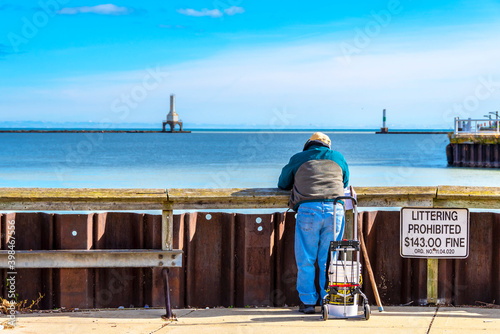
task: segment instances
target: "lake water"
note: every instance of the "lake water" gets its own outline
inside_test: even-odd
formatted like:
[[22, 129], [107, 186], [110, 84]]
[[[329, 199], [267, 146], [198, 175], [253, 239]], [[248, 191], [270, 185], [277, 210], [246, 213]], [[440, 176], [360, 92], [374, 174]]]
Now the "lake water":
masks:
[[[282, 168], [293, 154], [300, 151], [312, 132], [279, 132], [267, 131], [245, 132], [221, 132], [212, 131], [187, 134], [149, 133], [41, 133], [0, 133], [0, 187], [77, 187], [100, 188], [182, 188], [247, 187], [276, 187], [278, 177]], [[447, 135], [438, 134], [392, 135], [379, 135], [372, 133], [339, 132], [327, 133], [332, 138], [332, 147], [344, 155], [350, 167], [352, 186], [426, 186], [449, 185], [478, 186], [500, 186], [500, 171], [491, 169], [455, 168], [447, 166], [445, 148], [448, 143]]]

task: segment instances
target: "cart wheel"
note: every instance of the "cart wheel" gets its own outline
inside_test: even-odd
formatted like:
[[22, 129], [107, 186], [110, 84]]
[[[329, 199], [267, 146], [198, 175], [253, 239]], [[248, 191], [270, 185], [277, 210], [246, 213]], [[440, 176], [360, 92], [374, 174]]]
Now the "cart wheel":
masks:
[[322, 309], [322, 313], [323, 319], [325, 322], [328, 318], [328, 308], [326, 304], [324, 305], [323, 305]]
[[371, 313], [369, 304], [366, 302], [364, 303], [363, 304], [364, 314], [365, 320], [367, 320], [371, 317], [370, 316]]

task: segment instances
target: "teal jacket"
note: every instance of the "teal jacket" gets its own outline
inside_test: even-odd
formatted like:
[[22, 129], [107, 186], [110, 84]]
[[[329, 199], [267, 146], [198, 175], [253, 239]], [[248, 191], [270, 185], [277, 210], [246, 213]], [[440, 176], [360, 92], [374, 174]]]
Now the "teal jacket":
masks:
[[278, 184], [278, 188], [291, 191], [289, 203], [289, 207], [296, 211], [301, 203], [315, 201], [332, 201], [337, 197], [344, 196], [344, 188], [348, 187], [349, 179], [349, 169], [346, 161], [342, 154], [327, 147], [320, 145], [312, 145], [305, 150], [292, 156], [288, 164], [283, 167]]

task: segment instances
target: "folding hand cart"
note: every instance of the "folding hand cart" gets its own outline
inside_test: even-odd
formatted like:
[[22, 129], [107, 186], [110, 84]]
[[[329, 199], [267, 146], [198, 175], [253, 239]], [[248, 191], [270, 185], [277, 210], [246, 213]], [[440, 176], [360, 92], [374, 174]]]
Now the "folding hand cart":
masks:
[[[337, 203], [343, 203], [343, 200], [351, 200], [353, 204], [353, 240], [331, 241], [327, 260], [325, 290], [327, 293], [322, 302], [322, 314], [325, 321], [329, 318], [336, 318], [340, 319], [353, 318], [363, 318], [368, 321], [370, 314], [370, 308], [367, 297], [361, 290], [362, 282], [360, 258], [360, 244], [357, 233], [357, 202], [355, 198], [350, 196], [341, 196], [334, 200], [334, 208]], [[358, 311], [359, 295], [362, 299], [363, 314], [358, 316]], [[336, 210], [334, 210], [334, 237], [336, 234]]]

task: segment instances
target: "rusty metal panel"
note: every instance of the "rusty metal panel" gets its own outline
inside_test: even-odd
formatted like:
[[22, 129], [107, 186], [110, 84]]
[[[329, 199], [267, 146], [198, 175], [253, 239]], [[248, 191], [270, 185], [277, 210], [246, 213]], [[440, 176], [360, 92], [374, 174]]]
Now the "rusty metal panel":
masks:
[[[382, 300], [381, 292], [382, 288], [381, 281], [379, 278], [379, 274], [376, 270], [375, 256], [377, 256], [376, 249], [376, 230], [373, 226], [376, 215], [376, 212], [361, 212], [358, 216], [358, 223], [362, 229], [365, 243], [368, 254], [374, 275]], [[373, 291], [369, 279], [366, 268], [366, 264], [363, 257], [360, 255], [362, 266], [362, 275], [364, 283], [362, 288], [371, 304], [375, 300]], [[384, 300], [381, 302], [385, 304]]]
[[[0, 213], [0, 250], [3, 250], [6, 245], [5, 241], [6, 237], [7, 230], [6, 225], [6, 217], [5, 215]], [[0, 276], [1, 282], [0, 289], [0, 293], [3, 298], [6, 298], [8, 294], [7, 287], [3, 282], [6, 282], [7, 275], [7, 271], [2, 269], [0, 269]]]
[[[494, 225], [492, 234], [493, 246], [491, 250], [492, 254], [492, 281], [491, 285], [492, 291], [492, 298], [497, 302], [495, 303], [500, 304], [500, 248], [499, 244], [500, 236], [500, 214], [495, 214], [492, 223]], [[497, 144], [497, 148], [500, 149], [500, 145]]]
[[453, 266], [453, 260], [447, 259], [440, 259], [438, 263], [438, 304], [452, 304], [453, 300], [453, 286], [454, 288], [453, 279], [454, 275]]
[[[162, 306], [163, 296], [161, 270], [161, 268], [148, 268], [144, 270], [145, 277], [144, 288], [146, 293], [144, 297], [144, 303], [150, 306]], [[161, 249], [162, 247], [161, 215], [145, 215], [144, 220], [144, 247], [147, 249]]]
[[[371, 212], [363, 212], [359, 220], [362, 225], [365, 241], [370, 260], [382, 303], [388, 305], [398, 305], [413, 302], [413, 305], [425, 303], [426, 297], [426, 271], [425, 260], [413, 259], [403, 259], [400, 255], [400, 249], [399, 211], [375, 211]], [[367, 294], [371, 304], [375, 302], [369, 278], [364, 268], [363, 273], [364, 282], [363, 289]], [[362, 259], [362, 261], [363, 267], [366, 265]]]
[[240, 307], [248, 305], [263, 306], [271, 306], [274, 286], [274, 274], [275, 270], [274, 257], [274, 215], [270, 214], [250, 214], [246, 215], [240, 214], [236, 214], [236, 227], [235, 231], [236, 239], [235, 247], [236, 259], [236, 293], [235, 302], [236, 306]]
[[454, 276], [455, 278], [454, 269], [454, 260], [450, 259], [440, 259], [438, 266], [438, 302], [444, 304], [450, 304], [454, 303], [454, 291], [455, 283]]
[[[3, 215], [2, 234], [6, 235], [7, 229], [6, 221], [15, 220], [15, 244], [16, 250], [48, 250], [53, 249], [53, 215], [42, 213], [12, 213]], [[52, 269], [18, 269], [16, 277], [16, 291], [19, 300], [35, 300], [39, 297], [39, 293], [45, 295], [40, 304], [41, 309], [51, 309], [53, 306]], [[2, 277], [2, 291], [5, 291], [6, 276]], [[2, 248], [6, 249], [6, 238], [2, 236]], [[6, 270], [3, 274], [6, 275]]]
[[93, 214], [87, 215], [81, 215], [66, 214], [62, 215], [55, 215], [54, 228], [54, 249], [92, 249], [93, 243], [92, 232]]
[[[411, 303], [412, 306], [425, 305], [427, 302], [427, 260], [423, 259], [405, 259], [406, 261], [410, 261], [412, 270], [410, 273], [411, 277], [405, 276], [401, 279], [411, 279], [411, 292], [410, 294], [411, 298], [407, 298], [402, 300], [402, 304]], [[391, 305], [398, 305], [396, 304], [388, 304]]]
[[[209, 220], [206, 213], [192, 213], [174, 216], [174, 248], [185, 250], [184, 267], [172, 269], [169, 273], [173, 307], [187, 307], [265, 305], [297, 305], [299, 301], [296, 289], [296, 267], [294, 254], [295, 212], [249, 215], [211, 212]], [[81, 249], [161, 249], [161, 216], [126, 213], [115, 213], [84, 215], [55, 215], [36, 213], [1, 214], [1, 249], [6, 249], [6, 220], [16, 220], [16, 250]], [[36, 299], [39, 291], [46, 295], [41, 304], [41, 309], [50, 309], [55, 306], [80, 307], [156, 306], [164, 306], [161, 269], [144, 268], [140, 269], [125, 268], [121, 269], [28, 269], [18, 270], [17, 280], [19, 299]], [[500, 214], [486, 213], [471, 213], [470, 250], [469, 258], [464, 260], [439, 260], [439, 301], [459, 305], [472, 305], [477, 301], [500, 304], [500, 247], [496, 246], [500, 238]], [[421, 304], [426, 302], [426, 259], [402, 259], [399, 254], [399, 211], [381, 212], [360, 212], [359, 221], [362, 226], [369, 255], [384, 305]], [[371, 303], [375, 303], [368, 276], [365, 270], [363, 291], [368, 294]], [[5, 297], [5, 271], [3, 271], [1, 288]]]
[[483, 302], [500, 304], [500, 273], [499, 269], [500, 261], [500, 247], [498, 247], [498, 240], [500, 240], [500, 214], [490, 213], [474, 213], [470, 213], [470, 227], [469, 256], [467, 259], [445, 260], [440, 260], [439, 269], [439, 286], [438, 284], [439, 297], [442, 302], [458, 305], [475, 305], [476, 301]]
[[197, 307], [229, 306], [234, 305], [235, 248], [234, 234], [235, 228], [235, 214], [223, 213], [188, 213], [185, 219], [185, 234], [186, 284], [185, 288], [186, 296], [186, 306]]
[[5, 214], [0, 213], [0, 250], [4, 249], [5, 244], [6, 240], [5, 240], [7, 235], [6, 216]]
[[499, 304], [500, 300], [497, 298], [498, 292], [497, 287], [500, 282], [498, 279], [498, 269], [493, 266], [498, 263], [498, 241], [500, 236], [498, 233], [498, 214], [488, 213], [471, 213], [469, 249], [469, 258], [461, 260], [454, 260], [455, 264], [454, 297], [454, 304], [459, 305], [475, 305], [476, 301]]
[[274, 306], [285, 306], [283, 305], [294, 306], [299, 305], [300, 301], [296, 288], [297, 276], [297, 270], [294, 247], [295, 243], [295, 212], [290, 212], [286, 213], [275, 213], [275, 239], [276, 261], [275, 288], [271, 297]]
[[[69, 308], [93, 308], [93, 286], [94, 282], [93, 269], [54, 269], [54, 300], [57, 307], [63, 306]], [[88, 250], [92, 248], [93, 236], [93, 214], [88, 215], [55, 215], [54, 228], [54, 248], [59, 250], [66, 249], [81, 249]]]
[[[183, 255], [183, 264], [181, 268], [169, 268], [169, 283], [171, 303], [172, 307], [177, 308], [185, 308], [185, 273], [186, 263]], [[173, 248], [183, 250], [185, 249], [185, 239], [184, 230], [185, 214], [174, 215], [173, 228]], [[161, 269], [157, 268], [152, 269], [157, 272], [156, 274], [161, 283], [161, 289], [165, 288], [161, 279]], [[161, 302], [157, 306], [164, 306], [165, 302], [164, 298], [161, 298]], [[160, 297], [164, 295], [160, 293]], [[161, 247], [161, 240], [160, 242], [160, 249]], [[161, 228], [161, 223], [159, 227]]]
[[94, 243], [96, 249], [137, 249], [144, 248], [143, 235], [143, 223], [144, 215], [142, 214], [126, 213], [102, 213], [94, 215]]
[[[144, 305], [144, 276], [142, 268], [114, 268], [110, 269], [94, 269], [95, 275], [95, 292], [94, 307], [100, 308], [142, 306]], [[144, 249], [144, 214], [124, 213], [102, 213], [94, 215], [93, 227], [94, 239], [93, 243], [96, 249]]]

